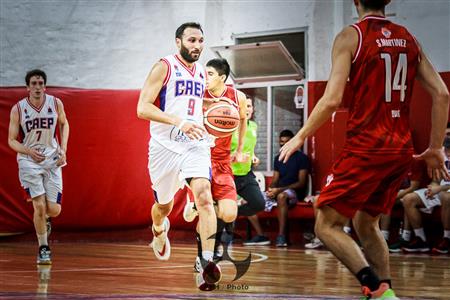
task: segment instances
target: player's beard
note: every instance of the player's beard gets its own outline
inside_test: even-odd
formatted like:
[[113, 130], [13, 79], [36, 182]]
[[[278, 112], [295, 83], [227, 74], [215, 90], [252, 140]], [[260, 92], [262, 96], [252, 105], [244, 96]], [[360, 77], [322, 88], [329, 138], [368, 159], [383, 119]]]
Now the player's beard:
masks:
[[180, 54], [184, 60], [185, 60], [190, 63], [196, 62], [199, 59], [201, 51], [200, 53], [199, 53], [197, 58], [192, 57], [192, 55], [190, 54], [188, 49], [181, 43]]

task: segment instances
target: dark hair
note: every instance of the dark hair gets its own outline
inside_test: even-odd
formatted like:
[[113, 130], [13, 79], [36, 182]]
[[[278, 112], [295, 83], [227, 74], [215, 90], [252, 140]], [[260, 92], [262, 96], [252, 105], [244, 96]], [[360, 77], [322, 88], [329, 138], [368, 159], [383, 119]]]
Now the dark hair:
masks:
[[288, 129], [284, 129], [286, 130], [281, 131], [280, 135], [280, 139], [282, 137], [287, 137], [291, 138], [294, 137], [294, 133], [290, 130]]
[[251, 101], [253, 109], [253, 111], [249, 119], [250, 120], [254, 121], [255, 115], [255, 102], [254, 98], [249, 96], [246, 94], [245, 93], [246, 99], [249, 99]]
[[361, 5], [366, 9], [373, 10], [383, 10], [385, 7], [390, 1], [384, 0], [360, 0]]
[[194, 28], [199, 29], [203, 34], [203, 32], [202, 28], [200, 24], [195, 22], [186, 22], [188, 23], [184, 23], [177, 28], [175, 35], [176, 38], [182, 39], [183, 34], [186, 28]]
[[27, 87], [30, 83], [30, 81], [31, 77], [35, 76], [39, 76], [43, 78], [44, 80], [44, 85], [46, 84], [47, 80], [47, 76], [45, 72], [39, 69], [36, 69], [29, 71], [26, 73], [25, 80]]
[[224, 75], [226, 76], [225, 81], [226, 81], [230, 73], [230, 67], [226, 59], [221, 58], [217, 58], [215, 59], [211, 59], [211, 60], [207, 62], [206, 66], [208, 67], [212, 67], [217, 71], [219, 75]]

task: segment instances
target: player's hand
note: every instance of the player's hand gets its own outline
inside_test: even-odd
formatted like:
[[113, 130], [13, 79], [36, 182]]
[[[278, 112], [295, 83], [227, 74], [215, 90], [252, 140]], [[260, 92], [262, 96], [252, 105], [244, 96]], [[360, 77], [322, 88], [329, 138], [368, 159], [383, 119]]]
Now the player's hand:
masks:
[[64, 150], [60, 149], [59, 150], [58, 155], [58, 159], [56, 163], [56, 164], [58, 167], [61, 166], [65, 166], [67, 164], [66, 159], [66, 154]]
[[293, 153], [294, 153], [304, 144], [305, 140], [298, 135], [295, 135], [295, 136], [282, 146], [279, 152], [279, 161], [281, 161], [285, 164]]
[[198, 140], [202, 138], [206, 132], [206, 130], [201, 126], [197, 125], [197, 124], [190, 121], [184, 120], [183, 120], [178, 124], [178, 128], [186, 135], [190, 138], [193, 139]]
[[45, 160], [45, 156], [41, 153], [38, 150], [29, 148], [27, 152], [27, 153], [35, 162], [39, 163]]
[[248, 161], [250, 157], [247, 153], [239, 152], [241, 151], [237, 151], [231, 155], [231, 162], [244, 163]]
[[446, 180], [450, 180], [450, 176], [446, 167], [445, 166], [445, 158], [443, 148], [436, 149], [434, 148], [429, 148], [419, 155], [413, 155], [414, 158], [418, 160], [424, 160], [427, 165], [428, 173], [429, 177], [438, 180], [444, 179]]
[[259, 165], [260, 163], [260, 159], [256, 156], [254, 154], [252, 161], [253, 166], [255, 166], [255, 167]]
[[431, 199], [437, 194], [441, 191], [440, 186], [441, 185], [428, 185], [427, 190], [425, 192], [426, 197], [429, 199]]
[[268, 188], [268, 191], [267, 189], [266, 195], [270, 198], [275, 199], [277, 195], [281, 192], [281, 189], [277, 188]]

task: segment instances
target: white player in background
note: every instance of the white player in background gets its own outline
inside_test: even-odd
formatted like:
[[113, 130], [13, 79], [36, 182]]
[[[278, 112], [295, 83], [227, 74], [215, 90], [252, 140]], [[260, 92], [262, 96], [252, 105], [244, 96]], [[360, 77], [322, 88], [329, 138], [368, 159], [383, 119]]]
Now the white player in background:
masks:
[[[19, 101], [11, 110], [9, 128], [8, 143], [11, 148], [18, 153], [17, 157], [19, 169], [19, 178], [22, 186], [29, 197], [28, 201], [32, 201], [34, 210], [33, 221], [38, 239], [39, 249], [37, 260], [37, 264], [51, 264], [51, 253], [48, 243], [48, 236], [50, 232], [50, 224], [49, 217], [57, 217], [61, 211], [62, 183], [62, 172], [61, 167], [66, 164], [66, 154], [69, 135], [69, 126], [62, 101], [54, 96], [45, 94], [47, 77], [44, 71], [36, 69], [28, 72], [25, 78], [29, 96]], [[61, 143], [59, 146], [56, 136], [57, 125], [59, 128]], [[20, 133], [23, 142], [18, 141]]]

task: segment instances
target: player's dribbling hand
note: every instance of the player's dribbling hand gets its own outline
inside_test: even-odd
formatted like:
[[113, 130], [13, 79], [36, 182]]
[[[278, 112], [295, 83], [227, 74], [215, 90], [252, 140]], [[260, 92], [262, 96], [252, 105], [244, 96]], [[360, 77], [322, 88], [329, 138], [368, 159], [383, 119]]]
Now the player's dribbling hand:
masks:
[[450, 176], [446, 167], [445, 166], [445, 158], [443, 148], [436, 149], [434, 148], [427, 148], [425, 151], [418, 155], [413, 155], [414, 158], [418, 160], [423, 160], [427, 163], [428, 174], [430, 178], [435, 178], [438, 180], [443, 179], [450, 180]]
[[38, 163], [39, 163], [45, 160], [45, 156], [38, 151], [38, 150], [29, 148], [31, 149], [28, 149], [27, 153], [32, 159]]
[[179, 124], [178, 126], [181, 131], [190, 138], [193, 139], [197, 140], [202, 139], [206, 131], [203, 127], [196, 124], [192, 122], [185, 120], [180, 122], [181, 126]]
[[279, 153], [279, 161], [281, 161], [284, 163], [286, 163], [292, 154], [296, 151], [303, 145], [305, 140], [296, 135], [280, 148]]
[[64, 150], [60, 149], [58, 155], [58, 159], [56, 163], [57, 167], [66, 165], [66, 155]]

